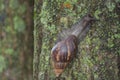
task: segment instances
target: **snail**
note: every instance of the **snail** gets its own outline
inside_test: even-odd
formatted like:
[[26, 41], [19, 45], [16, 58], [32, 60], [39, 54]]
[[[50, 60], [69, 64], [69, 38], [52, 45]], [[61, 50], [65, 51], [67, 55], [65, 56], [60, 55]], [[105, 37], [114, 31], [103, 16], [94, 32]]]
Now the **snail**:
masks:
[[89, 14], [86, 15], [79, 21], [73, 25], [70, 29], [62, 31], [59, 35], [57, 43], [53, 47], [51, 51], [52, 64], [56, 77], [58, 77], [62, 74], [64, 70], [75, 57], [78, 51], [78, 46], [80, 42], [81, 41], [83, 40], [90, 28], [91, 24], [91, 22], [95, 20], [95, 18], [94, 18]]

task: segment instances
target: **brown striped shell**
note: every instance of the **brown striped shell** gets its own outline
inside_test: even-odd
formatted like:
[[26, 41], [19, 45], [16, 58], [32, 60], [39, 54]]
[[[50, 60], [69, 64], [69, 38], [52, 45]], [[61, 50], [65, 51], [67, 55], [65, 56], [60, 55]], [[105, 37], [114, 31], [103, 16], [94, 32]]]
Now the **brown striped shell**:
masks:
[[51, 53], [52, 63], [54, 70], [55, 73], [57, 77], [60, 76], [60, 75], [64, 70], [66, 67], [71, 61], [71, 59], [72, 61], [75, 56], [76, 56], [78, 47], [77, 46], [77, 40], [76, 36], [72, 35], [70, 36], [66, 39], [57, 43], [52, 49]]

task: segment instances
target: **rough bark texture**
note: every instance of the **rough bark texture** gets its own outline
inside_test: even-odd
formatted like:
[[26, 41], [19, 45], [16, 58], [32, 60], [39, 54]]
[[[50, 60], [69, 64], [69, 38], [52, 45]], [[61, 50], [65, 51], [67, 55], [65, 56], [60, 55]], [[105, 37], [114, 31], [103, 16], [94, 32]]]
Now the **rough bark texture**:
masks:
[[[120, 52], [116, 53], [118, 54], [117, 57], [117, 62], [118, 70], [118, 74], [119, 80], [120, 80]], [[116, 14], [119, 15], [118, 18], [119, 16], [118, 20], [120, 24], [120, 1], [118, 4], [117, 2], [116, 9]], [[118, 44], [120, 42], [119, 40]], [[120, 46], [119, 44], [118, 47]]]
[[[76, 0], [72, 1], [67, 0], [63, 1], [49, 0], [47, 0], [42, 3], [44, 3], [42, 9], [41, 14], [39, 13], [41, 15], [41, 21], [44, 25], [43, 32], [42, 50], [41, 55], [40, 57], [40, 62], [38, 62], [40, 74], [39, 73], [40, 80], [88, 80], [119, 80], [118, 76], [120, 72], [118, 71], [120, 62], [119, 59], [119, 55], [118, 57], [118, 61], [115, 52], [117, 52], [118, 48], [116, 44], [115, 43], [119, 44], [117, 39], [116, 39], [114, 34], [118, 35], [117, 31], [118, 31], [119, 26], [118, 22], [118, 18], [114, 10], [116, 5], [115, 1], [113, 0], [102, 0], [104, 1], [99, 0], [95, 1], [96, 0], [87, 1], [89, 0]], [[70, 64], [65, 70], [62, 74], [60, 78], [56, 78], [54, 73], [53, 72], [53, 68], [50, 62], [50, 52], [52, 47], [54, 46], [56, 38], [58, 38], [59, 37], [55, 36], [63, 30], [70, 28], [71, 25], [83, 16], [88, 12], [98, 19], [92, 26], [90, 31], [87, 35], [85, 39], [81, 42], [78, 48], [79, 50], [77, 56], [74, 61], [70, 63]], [[115, 42], [114, 44], [114, 40], [116, 40]], [[35, 58], [38, 59], [39, 59], [39, 58]]]
[[[38, 19], [35, 19], [36, 23], [34, 23], [34, 53], [33, 66], [33, 80], [39, 80], [39, 76], [38, 78], [39, 74], [39, 64], [40, 64], [39, 60], [41, 51], [42, 41], [42, 26], [40, 21], [40, 17], [36, 18]], [[38, 14], [42, 11], [39, 10], [41, 10], [42, 2], [42, 0], [39, 0], [37, 4], [37, 1], [35, 1], [35, 7], [37, 7], [37, 11], [36, 12], [37, 16], [39, 16]]]

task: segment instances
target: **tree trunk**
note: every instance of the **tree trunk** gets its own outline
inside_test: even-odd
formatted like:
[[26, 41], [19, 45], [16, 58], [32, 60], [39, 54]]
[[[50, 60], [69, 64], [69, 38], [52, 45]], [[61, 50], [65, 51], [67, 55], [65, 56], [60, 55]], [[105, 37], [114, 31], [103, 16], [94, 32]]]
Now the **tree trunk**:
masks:
[[[118, 52], [117, 55], [117, 60], [118, 72], [118, 76], [119, 80], [120, 80], [120, 52]], [[116, 13], [118, 16], [118, 20], [120, 24], [120, 2], [118, 2], [116, 6]], [[119, 40], [118, 45], [120, 42]], [[119, 30], [118, 33], [120, 32]], [[120, 46], [119, 44], [118, 47]], [[117, 46], [117, 43], [116, 44]], [[116, 49], [116, 51], [117, 51], [117, 50]]]
[[[33, 56], [37, 56], [35, 62], [36, 60], [36, 66], [38, 66], [40, 63], [40, 68], [37, 67], [34, 68], [39, 71], [36, 73], [36, 80], [38, 76], [38, 74], [40, 71], [40, 76], [41, 80], [104, 80], [102, 79], [109, 80], [114, 80], [112, 79], [118, 80], [118, 76], [116, 76], [120, 73], [115, 72], [117, 67], [116, 63], [118, 63], [114, 60], [118, 59], [114, 56], [118, 54], [115, 54], [109, 53], [109, 51], [113, 51], [113, 53], [116, 51], [113, 50], [113, 44], [116, 45], [113, 43], [114, 31], [118, 28], [118, 24], [115, 22], [117, 21], [115, 16], [113, 16], [115, 12], [114, 11], [114, 7], [115, 3], [110, 0], [103, 1], [99, 0], [97, 1], [93, 0], [89, 1], [86, 0], [72, 1], [67, 0], [63, 1], [58, 1], [54, 0], [50, 1], [51, 0], [47, 0], [43, 2], [43, 6], [41, 14], [41, 23], [39, 22], [40, 25], [42, 23], [44, 24], [43, 33], [45, 33], [43, 37], [42, 45], [43, 44], [41, 51], [42, 50], [41, 56], [38, 54], [37, 54]], [[52, 47], [55, 43], [55, 40], [53, 40], [59, 37], [55, 36], [62, 30], [70, 28], [71, 25], [75, 23], [72, 22], [78, 22], [74, 20], [80, 19], [77, 17], [81, 17], [85, 15], [87, 14], [85, 13], [89, 13], [98, 19], [92, 26], [90, 32], [88, 33], [86, 38], [80, 43], [79, 48], [79, 52], [75, 60], [69, 66], [65, 68], [65, 70], [59, 78], [55, 76], [52, 66], [52, 61], [49, 65], [50, 59], [49, 60], [50, 55], [50, 52], [52, 48]], [[38, 37], [36, 29], [34, 35]], [[112, 4], [113, 5], [112, 10], [110, 4]], [[37, 62], [38, 60], [40, 57], [40, 62]], [[42, 9], [36, 8], [37, 9], [41, 10]], [[35, 44], [37, 45], [39, 42]], [[38, 48], [40, 47], [36, 47], [34, 48]], [[37, 23], [39, 23], [38, 22], [34, 21]], [[37, 28], [38, 30], [40, 29], [38, 28]], [[40, 39], [38, 38], [37, 38], [38, 40]], [[113, 18], [112, 20], [110, 19]]]
[[39, 80], [39, 64], [40, 64], [39, 60], [41, 51], [42, 41], [42, 26], [40, 21], [40, 17], [38, 17], [41, 11], [42, 1], [42, 0], [37, 1], [39, 2], [35, 1], [35, 8], [37, 8], [37, 10], [35, 12], [37, 16], [37, 18], [35, 18], [36, 23], [34, 23], [34, 52], [33, 65], [33, 80]]
[[33, 67], [32, 68], [33, 63], [32, 65], [33, 57], [33, 43], [32, 45], [33, 41], [33, 32], [32, 34], [33, 30], [33, 0], [25, 0], [27, 1], [22, 1], [19, 3], [23, 4], [24, 2], [27, 8], [25, 16], [25, 20], [24, 18], [26, 24], [26, 28], [24, 34], [19, 34], [19, 38], [21, 47], [20, 58], [21, 70], [21, 74], [20, 79], [25, 80], [27, 79], [32, 80], [32, 76], [31, 76], [33, 72], [32, 73], [33, 69], [32, 71]]

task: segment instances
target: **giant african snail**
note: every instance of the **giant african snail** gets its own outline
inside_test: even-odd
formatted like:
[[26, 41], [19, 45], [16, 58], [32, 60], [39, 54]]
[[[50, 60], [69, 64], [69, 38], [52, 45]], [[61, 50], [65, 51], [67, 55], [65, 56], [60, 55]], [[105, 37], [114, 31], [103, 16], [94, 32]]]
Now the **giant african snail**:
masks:
[[78, 50], [78, 45], [80, 41], [84, 38], [89, 30], [90, 26], [91, 26], [91, 22], [94, 20], [96, 20], [89, 14], [88, 14], [85, 16], [79, 21], [70, 28], [72, 29], [69, 29], [60, 33], [59, 38], [59, 40], [56, 45], [52, 48], [51, 53], [52, 63], [54, 71], [56, 75], [56, 77], [60, 76], [61, 74], [69, 63], [71, 62], [76, 55]]

